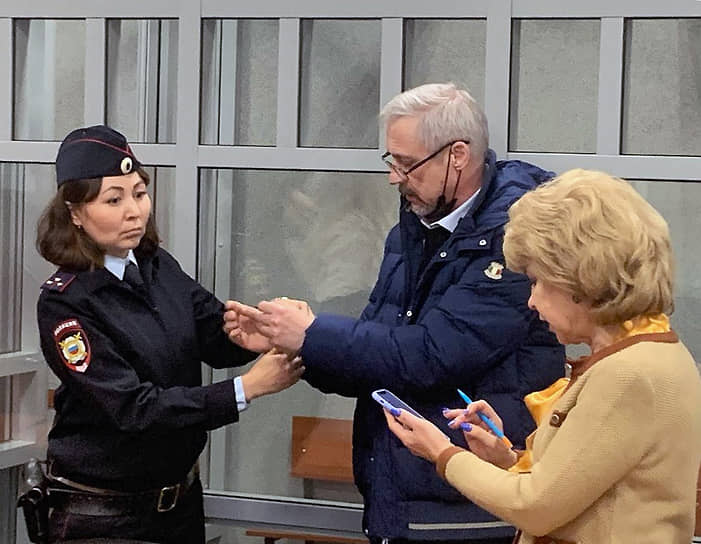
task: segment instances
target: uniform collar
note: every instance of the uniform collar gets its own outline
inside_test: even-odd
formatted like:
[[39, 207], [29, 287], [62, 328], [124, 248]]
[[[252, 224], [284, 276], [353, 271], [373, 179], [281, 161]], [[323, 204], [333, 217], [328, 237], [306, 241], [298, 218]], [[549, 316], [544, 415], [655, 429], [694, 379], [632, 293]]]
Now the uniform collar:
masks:
[[125, 269], [128, 263], [131, 262], [139, 267], [133, 251], [131, 249], [126, 258], [122, 258], [106, 254], [104, 257], [104, 267], [119, 280], [123, 280]]

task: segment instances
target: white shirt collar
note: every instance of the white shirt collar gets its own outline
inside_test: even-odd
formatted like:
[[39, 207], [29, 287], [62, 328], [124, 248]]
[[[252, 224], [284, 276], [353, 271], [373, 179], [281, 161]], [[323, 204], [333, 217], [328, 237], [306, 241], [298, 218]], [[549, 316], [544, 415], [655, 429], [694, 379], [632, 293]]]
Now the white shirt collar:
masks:
[[122, 258], [106, 254], [104, 257], [104, 265], [107, 270], [120, 280], [123, 280], [126, 265], [130, 262], [134, 263], [138, 268], [138, 263], [132, 250], [130, 250], [126, 258]]
[[480, 188], [463, 203], [450, 213], [444, 217], [430, 224], [421, 219], [422, 224], [429, 229], [435, 228], [437, 226], [441, 226], [452, 233], [455, 229], [462, 218], [466, 215], [480, 190]]

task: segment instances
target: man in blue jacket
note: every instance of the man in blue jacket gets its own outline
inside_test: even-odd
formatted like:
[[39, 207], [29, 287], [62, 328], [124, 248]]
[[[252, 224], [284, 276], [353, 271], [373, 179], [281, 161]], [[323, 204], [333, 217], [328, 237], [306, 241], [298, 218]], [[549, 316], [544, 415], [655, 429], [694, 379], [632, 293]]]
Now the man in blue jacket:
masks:
[[487, 118], [468, 92], [449, 84], [428, 84], [399, 94], [386, 105], [380, 115], [386, 129], [387, 152], [381, 157], [389, 167], [389, 182], [399, 190], [401, 203], [399, 223], [388, 234], [379, 277], [360, 319], [326, 314], [315, 316], [305, 302], [281, 299], [260, 303], [257, 309], [229, 300], [224, 328], [242, 344], [257, 351], [273, 345], [290, 353], [300, 353], [307, 368], [303, 378], [319, 390], [357, 398], [354, 422], [353, 466], [357, 485], [365, 500], [363, 529], [373, 543], [403, 544], [409, 541], [455, 541], [493, 544], [512, 541], [513, 529], [465, 499], [436, 475], [431, 464], [413, 456], [388, 430], [380, 407], [370, 398], [373, 390], [387, 387], [430, 420], [442, 426], [453, 442], [465, 445], [462, 435], [448, 429], [440, 410], [461, 404], [455, 388], [460, 388], [474, 399], [486, 399], [504, 419], [506, 435], [519, 446], [535, 426], [521, 399], [528, 393], [548, 386], [563, 374], [564, 352], [544, 323], [526, 306], [530, 288], [527, 277], [505, 270], [502, 249], [503, 230], [509, 206], [526, 192], [555, 174], [519, 161], [496, 162], [494, 152], [488, 149]]

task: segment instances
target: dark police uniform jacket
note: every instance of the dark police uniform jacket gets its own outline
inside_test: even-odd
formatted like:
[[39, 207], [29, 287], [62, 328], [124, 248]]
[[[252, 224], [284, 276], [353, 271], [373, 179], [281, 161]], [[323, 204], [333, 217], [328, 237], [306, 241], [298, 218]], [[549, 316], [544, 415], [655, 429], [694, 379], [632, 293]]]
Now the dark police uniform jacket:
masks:
[[151, 257], [137, 256], [145, 290], [136, 290], [103, 268], [75, 273], [60, 270], [45, 283], [38, 302], [38, 318], [42, 350], [47, 363], [62, 382], [55, 395], [55, 421], [49, 434], [48, 455], [54, 473], [88, 485], [128, 491], [157, 488], [181, 481], [196, 461], [206, 442], [206, 431], [239, 420], [232, 380], [201, 386], [201, 360], [215, 368], [244, 365], [258, 355], [232, 344], [222, 330], [224, 306], [214, 296], [183, 272], [176, 260], [162, 248]]
[[505, 270], [502, 243], [509, 206], [527, 191], [554, 175], [521, 161], [496, 162], [493, 151], [488, 153], [481, 189], [467, 214], [421, 273], [420, 264], [425, 230], [416, 215], [402, 207], [399, 224], [389, 232], [377, 283], [359, 320], [321, 313], [307, 331], [301, 353], [306, 369], [303, 378], [323, 391], [357, 397], [353, 438], [353, 464], [355, 480], [365, 500], [364, 529], [369, 536], [421, 540], [487, 538], [513, 534], [513, 529], [470, 502], [438, 477], [432, 464], [411, 454], [388, 429], [382, 410], [369, 396], [374, 389], [387, 387], [447, 433], [454, 444], [466, 447], [462, 432], [449, 430], [440, 409], [464, 406], [455, 389], [460, 388], [474, 399], [487, 399], [503, 419], [507, 436], [518, 446], [535, 426], [522, 400], [527, 393], [544, 388], [564, 374], [564, 349], [527, 305], [530, 289], [527, 277]]

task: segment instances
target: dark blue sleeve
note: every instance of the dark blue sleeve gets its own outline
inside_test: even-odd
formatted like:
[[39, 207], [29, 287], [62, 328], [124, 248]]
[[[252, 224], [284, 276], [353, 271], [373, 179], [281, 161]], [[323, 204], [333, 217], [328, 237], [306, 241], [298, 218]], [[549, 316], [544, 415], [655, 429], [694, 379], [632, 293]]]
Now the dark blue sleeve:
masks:
[[438, 302], [415, 324], [393, 326], [327, 314], [320, 314], [308, 329], [301, 353], [307, 369], [304, 378], [312, 385], [324, 391], [350, 396], [359, 396], [381, 387], [421, 394], [435, 389], [452, 387], [457, 383], [478, 379], [493, 367], [501, 363], [512, 352], [524, 344], [534, 315], [526, 306], [530, 287], [526, 277], [504, 270], [501, 281], [476, 280], [474, 270], [484, 270], [493, 257], [487, 256], [484, 263], [477, 261], [465, 272], [460, 280], [445, 291]]

